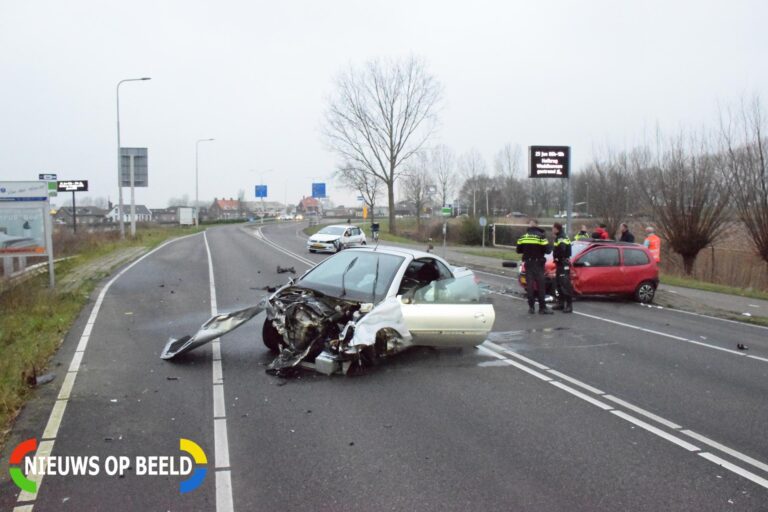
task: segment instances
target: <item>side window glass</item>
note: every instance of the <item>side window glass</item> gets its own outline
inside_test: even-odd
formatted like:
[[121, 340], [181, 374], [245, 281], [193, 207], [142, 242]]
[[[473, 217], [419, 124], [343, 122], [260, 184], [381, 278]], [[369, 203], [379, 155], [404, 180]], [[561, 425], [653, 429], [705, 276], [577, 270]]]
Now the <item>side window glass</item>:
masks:
[[481, 291], [479, 286], [474, 281], [473, 276], [469, 275], [464, 277], [433, 281], [419, 289], [414, 293], [413, 300], [413, 304], [459, 304], [476, 303], [481, 301]]
[[644, 251], [636, 249], [624, 249], [624, 266], [637, 266], [646, 265], [650, 263], [648, 256]]
[[619, 266], [619, 250], [616, 248], [601, 248], [588, 252], [579, 260], [589, 267], [604, 267]]

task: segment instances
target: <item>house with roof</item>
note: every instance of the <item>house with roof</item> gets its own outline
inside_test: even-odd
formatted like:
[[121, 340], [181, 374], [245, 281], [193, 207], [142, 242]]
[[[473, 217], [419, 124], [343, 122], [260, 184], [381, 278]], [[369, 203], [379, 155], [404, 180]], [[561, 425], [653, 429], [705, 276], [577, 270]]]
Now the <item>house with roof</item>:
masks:
[[71, 207], [62, 207], [57, 210], [54, 216], [54, 222], [60, 224], [73, 225], [73, 213], [76, 213], [76, 221], [78, 226], [83, 225], [100, 224], [108, 222], [107, 211], [106, 209], [89, 206], [77, 206], [76, 210]]
[[207, 217], [211, 220], [220, 220], [239, 219], [245, 217], [245, 211], [244, 207], [239, 200], [231, 198], [229, 199], [223, 199], [214, 198], [212, 205], [208, 208]]
[[303, 197], [299, 203], [297, 207], [297, 213], [307, 214], [310, 213], [315, 213], [318, 215], [322, 215], [322, 206], [318, 199], [311, 197]]
[[[144, 205], [135, 205], [136, 222], [152, 222], [152, 215], [150, 210]], [[123, 222], [131, 222], [131, 204], [124, 204], [122, 213], [123, 218]], [[118, 222], [119, 218], [118, 211], [118, 206], [114, 206], [107, 215], [107, 218], [112, 222]]]

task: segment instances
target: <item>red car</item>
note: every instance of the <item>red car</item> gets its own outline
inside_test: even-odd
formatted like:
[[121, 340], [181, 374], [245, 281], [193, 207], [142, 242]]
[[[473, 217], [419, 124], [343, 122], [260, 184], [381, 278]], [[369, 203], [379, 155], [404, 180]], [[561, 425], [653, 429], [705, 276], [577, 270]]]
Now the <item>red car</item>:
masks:
[[[571, 271], [571, 281], [576, 295], [629, 295], [639, 302], [652, 303], [659, 281], [657, 265], [649, 250], [644, 245], [622, 242], [595, 240], [580, 240], [572, 243]], [[545, 272], [546, 291], [550, 295], [555, 296], [555, 265], [550, 254], [546, 259]], [[519, 283], [525, 289], [525, 264], [520, 266]]]

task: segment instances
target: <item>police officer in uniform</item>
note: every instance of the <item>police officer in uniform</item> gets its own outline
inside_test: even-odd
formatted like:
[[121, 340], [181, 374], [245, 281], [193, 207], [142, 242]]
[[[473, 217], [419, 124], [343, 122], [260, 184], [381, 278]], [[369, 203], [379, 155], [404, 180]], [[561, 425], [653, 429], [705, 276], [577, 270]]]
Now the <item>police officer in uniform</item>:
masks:
[[571, 243], [569, 239], [565, 234], [561, 223], [553, 223], [554, 246], [553, 255], [556, 266], [556, 284], [558, 299], [558, 303], [552, 308], [556, 310], [561, 310], [565, 313], [573, 313], [572, 302], [573, 294], [570, 276]]
[[[539, 314], [552, 314], [551, 310], [546, 307], [545, 296], [545, 255], [551, 253], [551, 248], [543, 230], [539, 228], [537, 220], [531, 218], [527, 232], [517, 240], [516, 252], [522, 254], [522, 258], [526, 268], [526, 289], [530, 315], [535, 313], [534, 305], [538, 297]], [[533, 289], [537, 285], [537, 290]]]

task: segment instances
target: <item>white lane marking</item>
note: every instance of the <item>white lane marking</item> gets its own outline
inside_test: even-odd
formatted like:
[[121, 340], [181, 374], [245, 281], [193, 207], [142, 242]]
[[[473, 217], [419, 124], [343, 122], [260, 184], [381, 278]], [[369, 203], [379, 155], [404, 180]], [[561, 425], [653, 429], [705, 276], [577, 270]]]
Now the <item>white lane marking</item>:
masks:
[[[169, 240], [148, 252], [129, 264], [109, 280], [100, 291], [82, 333], [69, 367], [68, 372], [59, 395], [51, 411], [40, 443], [34, 457], [45, 457], [50, 455], [57, 434], [71, 393], [71, 389], [77, 376], [84, 353], [89, 341], [92, 327], [95, 323], [106, 295], [112, 285], [116, 281], [129, 270], [149, 256], [170, 244], [196, 235], [198, 233]], [[23, 491], [18, 497], [18, 501], [31, 501], [35, 499], [37, 494], [32, 495]], [[40, 492], [42, 476], [37, 481], [37, 493]], [[26, 505], [27, 510], [32, 510], [32, 505]], [[70, 389], [66, 389], [67, 384]]]
[[486, 353], [504, 361], [509, 365], [513, 366], [542, 380], [548, 382], [553, 381], [550, 377], [526, 367], [521, 364], [511, 360], [487, 348], [482, 346], [478, 346], [477, 348], [482, 351]]
[[214, 419], [225, 418], [225, 402], [223, 385], [213, 385], [213, 397]]
[[[727, 462], [720, 458], [705, 452], [700, 452], [700, 448], [677, 437], [655, 427], [620, 410], [614, 409], [600, 401], [586, 395], [555, 380], [550, 380], [549, 383], [609, 412], [689, 451], [695, 452], [737, 474], [762, 485], [765, 480], [744, 469]], [[744, 454], [689, 430], [681, 430], [681, 426], [634, 405], [610, 395], [603, 395], [603, 397], [649, 418], [661, 424], [685, 434], [741, 460], [768, 472], [768, 465]], [[513, 366], [524, 369], [525, 367], [506, 358], [505, 356], [483, 346], [477, 346], [481, 351]], [[561, 373], [551, 370], [547, 372], [564, 377], [568, 377]], [[528, 373], [535, 374], [539, 373], [527, 368]]]
[[693, 344], [743, 357], [745, 354], [741, 352], [694, 340], [675, 335], [641, 327], [635, 325], [617, 321], [598, 316], [576, 311], [574, 311], [574, 314], [602, 321], [609, 323], [659, 336], [668, 338]]
[[77, 373], [81, 364], [84, 352], [82, 351], [76, 351], [74, 354], [69, 367], [68, 372], [72, 372]]
[[516, 280], [519, 279], [515, 276], [507, 276], [493, 273], [476, 269], [473, 269], [473, 271], [479, 273], [495, 277], [507, 279], [512, 280]]
[[581, 381], [557, 371], [549, 368], [548, 373], [556, 376], [561, 379], [581, 387], [589, 391], [594, 394], [599, 395], [604, 395], [605, 393], [599, 389], [589, 385]]
[[603, 397], [624, 407], [666, 426], [677, 431], [683, 427], [671, 421], [665, 419], [646, 410], [618, 398], [608, 394]]
[[537, 368], [544, 370], [550, 369], [547, 366], [532, 360], [526, 357], [516, 353], [504, 347], [489, 341], [485, 341], [484, 344], [492, 348], [528, 363]]
[[221, 489], [220, 493], [217, 492], [216, 501], [216, 511], [233, 511], [234, 509], [231, 499], [227, 500], [227, 496], [231, 498], [232, 494], [231, 473], [229, 469], [224, 470], [215, 470], [215, 484], [217, 489]]
[[[223, 371], [220, 348], [217, 351], [218, 358], [212, 358], [214, 437], [214, 447], [215, 469], [229, 468], [229, 448], [225, 401], [224, 396]], [[216, 498], [216, 512], [230, 512], [234, 510], [233, 493], [231, 483], [231, 474], [228, 470], [225, 478], [217, 476], [215, 480]], [[203, 235], [208, 259], [209, 281], [210, 286], [211, 312], [213, 316], [218, 315], [214, 271], [212, 256], [205, 231]], [[216, 339], [211, 343], [218, 344], [220, 340]], [[221, 399], [217, 398], [220, 393]]]
[[268, 239], [263, 233], [259, 227], [258, 229], [249, 234], [255, 238], [265, 243], [275, 249], [299, 261], [312, 267], [316, 265], [316, 262], [303, 257], [289, 250], [284, 248], [276, 243]]
[[[226, 418], [214, 419], [215, 457], [215, 468], [219, 469], [230, 468], [230, 463], [228, 445], [228, 439], [227, 422]], [[220, 491], [217, 487], [217, 496]]]
[[589, 403], [598, 407], [603, 410], [609, 411], [613, 410], [613, 407], [589, 396], [577, 390], [559, 382], [554, 380], [549, 383]]
[[[712, 316], [673, 308], [666, 308], [666, 310], [689, 315], [694, 316], [736, 324], [743, 326], [747, 326], [756, 328], [761, 329], [768, 330], [768, 327], [751, 323], [722, 318]], [[638, 307], [643, 307], [643, 304], [638, 304]]]
[[765, 358], [757, 356], [752, 355], [748, 355], [745, 357], [758, 360], [765, 362], [768, 362], [768, 358]]
[[76, 372], [68, 372], [65, 377], [61, 388], [57, 398], [59, 400], [69, 400], [71, 393], [77, 374]]
[[[35, 472], [31, 475], [28, 475], [27, 478], [36, 484], [36, 493], [29, 493], [26, 491], [21, 491], [18, 497], [17, 501], [22, 502], [35, 501], [41, 489], [41, 486], [44, 474]], [[54, 444], [54, 440], [43, 440], [38, 445], [35, 457], [47, 458], [51, 455]]]
[[29, 504], [31, 505], [27, 505], [17, 506], [13, 508], [13, 512], [32, 512], [33, 510], [33, 505]]
[[736, 450], [730, 448], [706, 437], [690, 430], [683, 430], [680, 432], [701, 442], [719, 450], [745, 462], [766, 472], [768, 472], [768, 465], [744, 454]]
[[695, 452], [700, 450], [700, 448], [677, 437], [667, 433], [658, 428], [627, 414], [622, 411], [614, 410], [610, 412], [616, 415], [627, 421], [628, 421], [648, 431], [689, 451]]
[[761, 477], [729, 462], [724, 460], [721, 458], [707, 452], [702, 452], [698, 454], [706, 459], [747, 479], [767, 489], [768, 489], [768, 480]]

